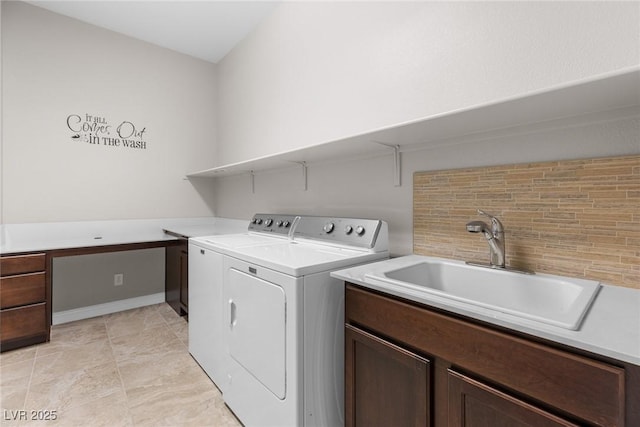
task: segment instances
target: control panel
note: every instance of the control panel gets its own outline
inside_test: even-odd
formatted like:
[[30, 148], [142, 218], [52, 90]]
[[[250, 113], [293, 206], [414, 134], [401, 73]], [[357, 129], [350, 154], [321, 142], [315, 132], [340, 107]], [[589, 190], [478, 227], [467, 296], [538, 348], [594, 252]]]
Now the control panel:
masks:
[[329, 217], [300, 216], [293, 233], [294, 239], [298, 238], [302, 238], [347, 245], [370, 249], [374, 247], [380, 231], [384, 224], [381, 220]]
[[375, 251], [388, 250], [386, 244], [388, 233], [387, 224], [381, 220], [350, 218], [290, 215], [280, 214], [267, 214], [259, 213], [254, 215], [249, 224], [248, 231], [264, 233], [296, 239], [306, 239], [330, 244], [350, 246], [360, 248], [371, 249]]
[[261, 232], [285, 236], [289, 234], [293, 225], [296, 220], [297, 216], [293, 215], [271, 214], [255, 214], [249, 223], [248, 230], [255, 232]]

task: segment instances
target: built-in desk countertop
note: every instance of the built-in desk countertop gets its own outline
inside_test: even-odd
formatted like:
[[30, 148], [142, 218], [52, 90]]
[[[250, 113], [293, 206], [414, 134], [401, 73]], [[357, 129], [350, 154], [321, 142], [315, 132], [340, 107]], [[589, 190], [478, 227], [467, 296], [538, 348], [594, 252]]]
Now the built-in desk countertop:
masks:
[[209, 217], [192, 218], [147, 219], [125, 220], [36, 223], [16, 224], [0, 224], [0, 253], [4, 255], [10, 254], [46, 251], [55, 251], [84, 248], [94, 248], [96, 252], [103, 252], [98, 247], [158, 243], [175, 241], [184, 236], [188, 237], [219, 234], [239, 233], [247, 230], [248, 220], [243, 220]]

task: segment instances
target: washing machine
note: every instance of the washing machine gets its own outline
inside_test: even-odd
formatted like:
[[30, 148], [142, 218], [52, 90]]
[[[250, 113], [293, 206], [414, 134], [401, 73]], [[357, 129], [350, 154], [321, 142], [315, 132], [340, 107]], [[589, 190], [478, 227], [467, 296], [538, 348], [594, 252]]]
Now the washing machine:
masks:
[[[217, 254], [219, 260], [207, 275], [214, 275], [221, 284], [221, 297], [213, 303], [222, 316], [219, 325], [206, 324], [219, 334], [213, 341], [199, 342], [201, 338], [189, 336], [190, 348], [217, 344], [213, 363], [219, 371], [210, 376], [222, 391], [224, 401], [245, 426], [342, 426], [344, 422], [343, 398], [344, 382], [344, 289], [342, 281], [330, 277], [330, 271], [388, 258], [388, 230], [385, 221], [365, 219], [257, 214], [252, 219], [247, 233], [236, 235], [230, 235], [191, 239], [192, 247]], [[250, 237], [259, 237], [259, 242], [242, 246], [241, 241]], [[192, 276], [190, 252], [190, 281]]]
[[192, 238], [188, 241], [189, 261], [189, 299], [190, 305], [188, 329], [189, 335], [189, 351], [205, 372], [218, 387], [222, 391], [226, 383], [227, 371], [225, 363], [226, 353], [224, 340], [223, 319], [224, 307], [222, 298], [223, 268], [223, 254], [225, 250], [261, 245], [269, 245], [287, 238], [296, 217], [289, 215], [278, 215], [281, 226], [270, 232], [262, 232], [262, 228], [269, 229], [263, 222], [256, 219], [248, 226], [248, 232]]

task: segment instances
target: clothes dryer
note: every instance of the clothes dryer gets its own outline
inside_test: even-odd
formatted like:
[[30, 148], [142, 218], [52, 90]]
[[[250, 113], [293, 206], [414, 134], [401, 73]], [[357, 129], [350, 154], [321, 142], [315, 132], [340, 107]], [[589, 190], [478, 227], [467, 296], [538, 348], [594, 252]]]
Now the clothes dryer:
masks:
[[[381, 220], [303, 216], [293, 217], [285, 236], [283, 229], [284, 219], [277, 215], [259, 214], [252, 219], [248, 233], [236, 236], [239, 240], [260, 232], [261, 237], [271, 238], [271, 242], [241, 246], [225, 245], [225, 241], [233, 240], [232, 235], [193, 239], [192, 243], [222, 256], [216, 264], [217, 277], [222, 283], [222, 325], [215, 330], [222, 333], [217, 342], [222, 345], [218, 363], [223, 371], [211, 377], [222, 391], [225, 402], [246, 426], [340, 426], [344, 423], [343, 400], [344, 378], [344, 287], [342, 281], [332, 278], [329, 272], [350, 266], [377, 261], [388, 257], [388, 225]], [[267, 237], [273, 232], [276, 237]]]

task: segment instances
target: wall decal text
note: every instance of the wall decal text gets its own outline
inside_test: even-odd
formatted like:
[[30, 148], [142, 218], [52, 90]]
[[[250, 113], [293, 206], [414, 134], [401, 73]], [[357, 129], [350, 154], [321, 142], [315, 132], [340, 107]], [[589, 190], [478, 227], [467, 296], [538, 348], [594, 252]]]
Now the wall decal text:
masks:
[[139, 149], [147, 149], [147, 142], [143, 139], [146, 132], [146, 127], [138, 127], [130, 121], [122, 121], [116, 126], [111, 125], [104, 116], [96, 116], [85, 113], [84, 116], [77, 114], [71, 114], [67, 116], [66, 123], [69, 130], [73, 132], [71, 139], [78, 142], [113, 147]]

